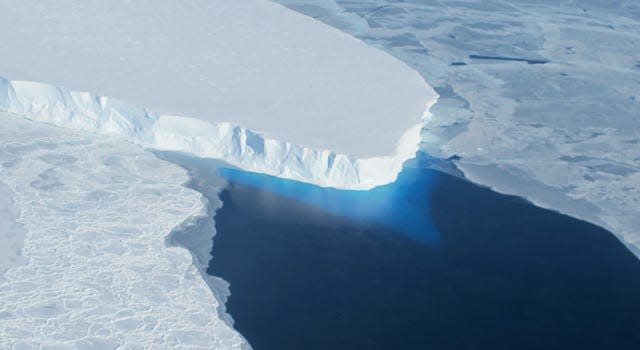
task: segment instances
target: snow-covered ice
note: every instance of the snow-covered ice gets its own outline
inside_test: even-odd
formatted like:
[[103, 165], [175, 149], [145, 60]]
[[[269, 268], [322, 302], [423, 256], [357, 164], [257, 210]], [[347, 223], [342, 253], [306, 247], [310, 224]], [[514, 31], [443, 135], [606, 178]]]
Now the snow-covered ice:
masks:
[[6, 270], [24, 261], [21, 256], [20, 251], [24, 237], [24, 228], [16, 221], [19, 213], [12, 200], [13, 193], [4, 183], [0, 181], [0, 281]]
[[[413, 156], [417, 147], [419, 125], [437, 96], [418, 73], [394, 57], [334, 28], [266, 0], [196, 0], [185, 4], [169, 0], [113, 1], [83, 1], [67, 0], [55, 2], [0, 0], [0, 49], [4, 55], [0, 63], [0, 75], [11, 81], [33, 81], [119, 99], [129, 105], [148, 108], [158, 114], [188, 117], [215, 123], [229, 122], [264, 138], [298, 146], [312, 152], [325, 152], [323, 171], [330, 172], [333, 158], [342, 155], [371, 161], [356, 174], [344, 175], [366, 178], [372, 182], [361, 187], [392, 181], [400, 168], [388, 161], [393, 157], [399, 163]], [[354, 187], [349, 178], [343, 185], [338, 179], [320, 181], [294, 169], [291, 173], [299, 180], [340, 187]], [[276, 172], [256, 166], [251, 169], [289, 178], [286, 171]], [[22, 95], [37, 95], [41, 90], [22, 85]], [[412, 147], [396, 147], [401, 139], [410, 141]], [[208, 137], [206, 128], [194, 137]], [[306, 154], [292, 154], [291, 158], [305, 158]], [[193, 123], [180, 119], [178, 126]], [[371, 171], [385, 173], [373, 175], [364, 174]]]
[[523, 196], [544, 207], [551, 208], [600, 225], [611, 230], [640, 257], [640, 78], [640, 2], [633, 0], [593, 0], [559, 1], [498, 0], [414, 1], [392, 0], [275, 0], [350, 33], [398, 57], [418, 71], [440, 96], [424, 126], [422, 149], [434, 157], [462, 157], [456, 163], [468, 178], [502, 192]]
[[0, 349], [97, 349], [178, 348], [201, 349], [248, 349], [247, 342], [218, 315], [220, 304], [194, 264], [190, 253], [183, 248], [166, 246], [165, 240], [176, 226], [207, 214], [201, 194], [182, 186], [188, 179], [186, 171], [175, 165], [158, 159], [151, 153], [122, 139], [64, 129], [0, 112], [0, 179], [13, 194], [13, 206], [18, 212], [25, 234], [22, 250], [24, 262], [8, 269], [0, 280]]

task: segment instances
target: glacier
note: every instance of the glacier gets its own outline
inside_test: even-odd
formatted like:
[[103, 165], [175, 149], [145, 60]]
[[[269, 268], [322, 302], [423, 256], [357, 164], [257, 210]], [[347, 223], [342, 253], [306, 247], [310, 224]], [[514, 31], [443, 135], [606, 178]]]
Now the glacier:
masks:
[[[334, 28], [266, 0], [229, 1], [225, 0], [197, 0], [185, 5], [169, 1], [59, 1], [55, 6], [37, 1], [0, 0], [0, 39], [3, 56], [0, 67], [3, 110], [62, 125], [125, 134], [143, 146], [191, 152], [198, 155], [224, 159], [242, 168], [326, 186], [362, 189], [393, 181], [403, 161], [414, 155], [419, 141], [419, 130], [438, 96], [418, 73], [394, 57]], [[95, 121], [81, 120], [80, 112], [90, 115]], [[76, 91], [91, 91], [91, 95]]]
[[[0, 279], [0, 349], [111, 349], [115, 348], [250, 349], [246, 340], [232, 328], [230, 318], [224, 316], [219, 295], [225, 295], [224, 284], [219, 290], [203, 278], [189, 251], [165, 243], [174, 227], [187, 225], [207, 215], [207, 203], [201, 194], [182, 185], [189, 180], [186, 171], [178, 166], [161, 160], [143, 148], [116, 136], [107, 136], [48, 125], [6, 113], [0, 113], [0, 183], [0, 194], [13, 193], [10, 205], [15, 209], [24, 234], [20, 255], [22, 262], [11, 265]], [[0, 208], [6, 208], [3, 196]], [[2, 221], [3, 228], [10, 222]]]

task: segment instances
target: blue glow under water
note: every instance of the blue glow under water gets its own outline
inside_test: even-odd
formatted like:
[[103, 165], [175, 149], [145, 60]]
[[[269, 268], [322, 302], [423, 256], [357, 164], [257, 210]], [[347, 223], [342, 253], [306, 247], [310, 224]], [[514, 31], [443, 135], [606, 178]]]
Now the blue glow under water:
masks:
[[[225, 306], [237, 329], [256, 350], [451, 349], [529, 350], [564, 349], [640, 349], [640, 262], [610, 233], [602, 228], [535, 206], [519, 198], [503, 195], [431, 169], [405, 168], [396, 183], [369, 192], [339, 191], [228, 169], [221, 171], [230, 183], [220, 195], [223, 205], [215, 214], [216, 233], [208, 273], [229, 281], [231, 294]], [[206, 188], [206, 171], [192, 171], [192, 175]]]
[[219, 171], [222, 176], [234, 183], [249, 186], [263, 191], [267, 191], [323, 210], [329, 213], [349, 218], [355, 221], [373, 224], [386, 228], [405, 235], [413, 239], [431, 245], [437, 245], [439, 241], [439, 234], [429, 218], [429, 192], [433, 186], [435, 178], [435, 173], [416, 168], [405, 168], [394, 183], [364, 191], [342, 190], [326, 188], [290, 180], [286, 180], [260, 174], [247, 172], [230, 168], [224, 168]]

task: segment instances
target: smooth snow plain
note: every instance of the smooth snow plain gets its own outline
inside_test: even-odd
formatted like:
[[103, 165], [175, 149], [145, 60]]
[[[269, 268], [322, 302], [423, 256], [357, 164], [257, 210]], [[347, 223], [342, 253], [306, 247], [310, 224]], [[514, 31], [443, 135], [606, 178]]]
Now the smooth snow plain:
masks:
[[418, 71], [440, 96], [423, 128], [421, 149], [436, 158], [461, 157], [454, 162], [467, 178], [501, 192], [523, 196], [540, 206], [552, 209], [601, 225], [615, 234], [640, 257], [640, 86], [640, 2], [633, 0], [574, 0], [568, 1], [546, 0], [537, 1], [517, 0], [444, 0], [435, 2], [414, 0], [275, 0], [351, 34], [396, 56]]
[[[127, 105], [147, 108], [162, 117], [161, 124], [179, 131], [177, 136], [168, 135], [151, 146], [215, 157], [221, 156], [198, 148], [210, 140], [217, 141], [218, 131], [232, 125], [247, 131], [245, 135], [228, 135], [232, 137], [245, 137], [249, 153], [260, 154], [259, 160], [237, 164], [246, 169], [327, 186], [350, 188], [366, 188], [393, 181], [400, 170], [402, 162], [415, 155], [421, 125], [437, 95], [418, 73], [394, 57], [334, 28], [267, 0], [195, 0], [185, 4], [167, 0], [115, 1], [85, 1], [65, 0], [55, 2], [0, 0], [0, 50], [4, 53], [0, 65], [0, 74], [16, 88], [22, 106], [4, 106], [5, 110], [17, 113], [49, 109], [50, 123], [60, 119], [50, 109], [63, 110], [69, 102], [64, 94], [49, 93], [56, 89], [24, 81], [40, 82], [67, 91], [89, 91], [95, 96], [109, 96]], [[245, 152], [241, 157], [224, 159], [231, 162], [252, 157]], [[82, 107], [95, 114], [100, 114], [86, 103]], [[124, 119], [133, 117], [118, 109]], [[183, 146], [195, 138], [197, 145]]]
[[0, 179], [13, 194], [14, 207], [19, 209], [19, 219], [25, 233], [21, 254], [23, 262], [8, 269], [0, 280], [0, 349], [97, 349], [179, 348], [188, 349], [249, 349], [245, 339], [230, 327], [229, 319], [222, 314], [222, 305], [201, 274], [190, 253], [185, 249], [164, 244], [177, 225], [186, 225], [207, 215], [205, 199], [197, 192], [182, 185], [189, 180], [186, 171], [175, 165], [158, 159], [152, 153], [121, 138], [64, 129], [5, 113], [0, 113]]

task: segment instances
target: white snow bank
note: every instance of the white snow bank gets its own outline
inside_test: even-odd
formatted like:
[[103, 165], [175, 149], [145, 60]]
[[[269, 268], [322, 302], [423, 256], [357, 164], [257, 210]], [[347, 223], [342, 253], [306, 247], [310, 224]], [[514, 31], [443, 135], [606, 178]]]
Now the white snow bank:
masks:
[[[353, 188], [366, 188], [393, 180], [401, 162], [414, 153], [396, 154], [396, 145], [409, 129], [420, 124], [424, 113], [434, 102], [436, 95], [417, 73], [395, 58], [331, 27], [266, 0], [194, 0], [186, 4], [169, 0], [113, 1], [74, 1], [0, 0], [0, 40], [3, 56], [0, 62], [0, 75], [12, 80], [35, 81], [116, 98], [130, 106], [144, 106], [161, 115], [177, 115], [196, 118], [206, 122], [170, 117], [159, 117], [152, 123], [156, 131], [136, 130], [154, 136], [151, 146], [187, 151], [196, 148], [200, 153], [213, 155], [212, 145], [227, 149], [216, 152], [234, 163], [249, 169], [329, 186]], [[79, 106], [96, 115], [105, 107], [88, 95], [75, 94], [74, 101], [66, 100], [68, 93], [41, 85], [21, 83], [14, 86], [21, 103], [46, 102], [50, 109], [39, 114], [41, 120], [45, 112], [55, 122], [62, 122], [67, 111]], [[114, 131], [147, 126], [129, 113], [145, 113], [120, 103], [107, 118], [108, 127], [83, 120], [83, 127], [110, 128]], [[43, 106], [26, 107], [22, 110], [32, 112]], [[180, 128], [181, 133], [174, 135], [169, 128]], [[252, 158], [240, 164], [240, 156]]]
[[165, 246], [165, 238], [180, 223], [206, 214], [202, 195], [181, 185], [188, 180], [186, 171], [173, 164], [158, 159], [150, 152], [117, 138], [63, 129], [0, 112], [0, 178], [14, 194], [15, 208], [20, 209], [20, 220], [26, 232], [22, 252], [25, 262], [7, 270], [0, 282], [0, 349], [153, 349], [157, 348], [188, 349], [246, 349], [250, 346], [219, 314], [221, 306], [196, 267], [190, 254], [185, 249]]
[[394, 181], [405, 160], [414, 156], [418, 148], [421, 124], [412, 127], [401, 136], [394, 156], [357, 159], [328, 150], [311, 149], [264, 137], [247, 129], [227, 123], [212, 123], [198, 119], [155, 114], [143, 108], [135, 107], [117, 100], [82, 92], [75, 92], [35, 82], [9, 81], [0, 77], [0, 110], [26, 116], [32, 119], [70, 128], [127, 137], [131, 141], [143, 146], [163, 150], [181, 151], [204, 157], [222, 159], [232, 164], [245, 169], [326, 186], [356, 189], [367, 189], [374, 186]]

